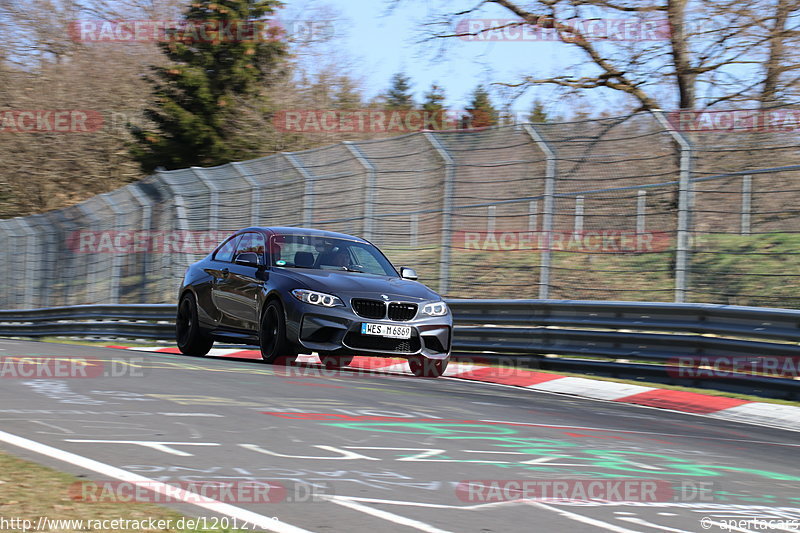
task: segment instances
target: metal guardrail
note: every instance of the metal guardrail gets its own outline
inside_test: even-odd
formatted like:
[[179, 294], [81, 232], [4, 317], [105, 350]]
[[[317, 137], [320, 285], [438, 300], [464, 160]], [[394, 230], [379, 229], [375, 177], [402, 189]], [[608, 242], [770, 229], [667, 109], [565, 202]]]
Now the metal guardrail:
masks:
[[[701, 377], [685, 376], [676, 365], [678, 358], [719, 360], [725, 358], [758, 362], [768, 358], [783, 362], [796, 370], [800, 365], [800, 310], [794, 310], [703, 304], [674, 304], [627, 302], [546, 300], [449, 300], [456, 324], [453, 349], [456, 359], [478, 358], [500, 363], [526, 364], [531, 367], [657, 381], [696, 387], [707, 387], [761, 395], [800, 399], [800, 380], [732, 372], [721, 378], [707, 372]], [[31, 337], [60, 336], [91, 336], [170, 340], [174, 338], [175, 305], [89, 305], [41, 309], [0, 311], [0, 336]]]
[[137, 339], [174, 340], [176, 306], [167, 304], [143, 305], [86, 305], [23, 310], [0, 310], [0, 336], [29, 337], [69, 336], [88, 337], [116, 337]]

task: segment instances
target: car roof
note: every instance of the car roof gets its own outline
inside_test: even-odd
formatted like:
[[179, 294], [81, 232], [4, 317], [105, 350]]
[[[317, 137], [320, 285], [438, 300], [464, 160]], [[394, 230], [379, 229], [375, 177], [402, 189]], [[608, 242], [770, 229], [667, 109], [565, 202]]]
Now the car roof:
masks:
[[302, 235], [344, 239], [365, 243], [369, 242], [361, 238], [346, 234], [309, 228], [289, 227], [267, 227], [255, 226], [239, 230], [237, 233], [248, 231], [260, 231], [271, 234]]

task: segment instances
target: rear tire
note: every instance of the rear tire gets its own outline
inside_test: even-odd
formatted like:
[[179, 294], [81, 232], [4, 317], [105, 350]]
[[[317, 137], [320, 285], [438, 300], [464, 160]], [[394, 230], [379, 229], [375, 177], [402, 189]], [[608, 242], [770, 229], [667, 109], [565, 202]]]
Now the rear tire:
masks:
[[328, 355], [326, 356], [321, 356], [320, 360], [327, 370], [338, 370], [351, 364], [354, 357], [352, 356], [346, 356]]
[[181, 353], [188, 355], [204, 356], [209, 352], [214, 342], [212, 338], [202, 331], [199, 325], [197, 308], [194, 296], [190, 292], [181, 298], [176, 319], [176, 343]]
[[297, 353], [294, 347], [286, 338], [286, 325], [283, 307], [278, 300], [271, 300], [265, 308], [261, 318], [259, 333], [261, 355], [263, 360], [269, 364], [280, 364], [287, 365], [293, 363], [297, 357]]
[[423, 357], [413, 357], [408, 360], [409, 366], [411, 371], [415, 376], [420, 377], [438, 378], [444, 374], [448, 364], [448, 360], [434, 360]]

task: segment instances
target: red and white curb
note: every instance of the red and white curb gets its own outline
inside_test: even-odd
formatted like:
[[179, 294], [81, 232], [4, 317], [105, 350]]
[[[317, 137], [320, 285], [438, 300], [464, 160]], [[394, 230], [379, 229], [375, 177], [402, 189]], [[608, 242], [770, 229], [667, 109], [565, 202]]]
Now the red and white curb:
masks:
[[[492, 367], [478, 364], [451, 362], [444, 375], [453, 378], [514, 386], [535, 390], [671, 410], [763, 426], [800, 431], [800, 407], [760, 402], [668, 389], [567, 376], [519, 368]], [[345, 372], [356, 370], [370, 370], [385, 373], [411, 375], [406, 360], [395, 358], [356, 357]], [[322, 365], [317, 355], [300, 355], [297, 360], [300, 366], [287, 367], [286, 376], [309, 377], [314, 375], [314, 368], [307, 365]], [[226, 357], [244, 359], [261, 359], [259, 350], [221, 349], [214, 348], [207, 354], [212, 357]], [[109, 346], [114, 348], [161, 353], [180, 353], [177, 348]]]

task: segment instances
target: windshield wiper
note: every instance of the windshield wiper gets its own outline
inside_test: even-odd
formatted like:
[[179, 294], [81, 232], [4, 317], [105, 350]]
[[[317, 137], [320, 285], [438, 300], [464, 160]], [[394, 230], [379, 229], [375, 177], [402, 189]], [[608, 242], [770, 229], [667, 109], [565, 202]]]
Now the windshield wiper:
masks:
[[[365, 271], [361, 269], [357, 268], [353, 268], [346, 266], [341, 266], [342, 271], [361, 273], [365, 273]], [[353, 265], [356, 266], [360, 266], [358, 265]]]

